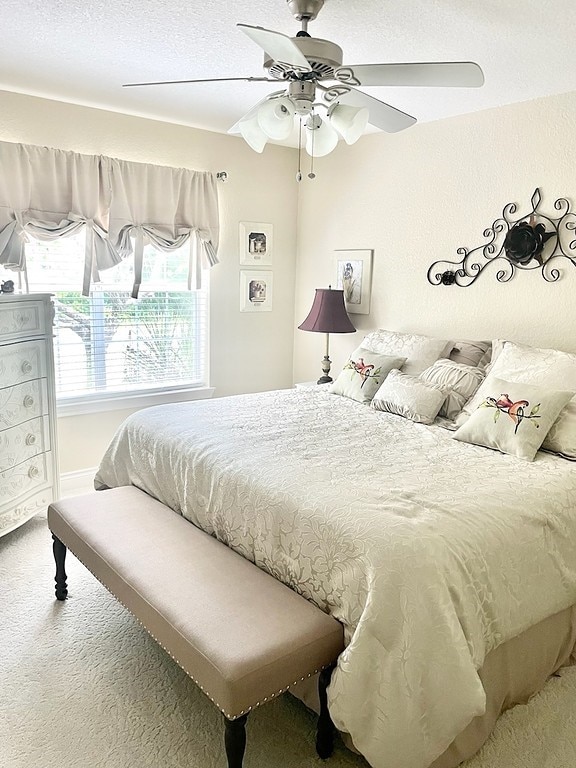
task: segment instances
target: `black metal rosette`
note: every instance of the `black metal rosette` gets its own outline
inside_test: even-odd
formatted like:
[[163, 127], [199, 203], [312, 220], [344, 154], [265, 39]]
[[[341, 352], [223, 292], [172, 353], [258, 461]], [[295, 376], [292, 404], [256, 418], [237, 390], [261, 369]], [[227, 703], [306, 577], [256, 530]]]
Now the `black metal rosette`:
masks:
[[542, 266], [543, 262], [542, 253], [545, 244], [548, 239], [554, 236], [554, 232], [546, 232], [544, 224], [540, 223], [533, 226], [528, 222], [522, 221], [512, 227], [506, 236], [504, 243], [504, 248], [507, 258], [513, 263], [520, 266], [526, 266], [534, 259]]

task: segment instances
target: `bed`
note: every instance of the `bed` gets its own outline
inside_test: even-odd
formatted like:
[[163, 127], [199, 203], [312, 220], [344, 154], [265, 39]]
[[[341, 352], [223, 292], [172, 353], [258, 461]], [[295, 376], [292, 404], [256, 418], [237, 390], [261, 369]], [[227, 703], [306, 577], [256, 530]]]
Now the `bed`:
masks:
[[321, 386], [154, 407], [134, 414], [123, 424], [105, 453], [96, 477], [96, 488], [133, 485], [144, 490], [305, 596], [344, 624], [347, 646], [333, 675], [328, 698], [333, 720], [374, 768], [442, 768], [453, 766], [478, 749], [502, 710], [534, 692], [562, 664], [570, 663], [576, 632], [576, 465], [557, 455], [540, 451], [532, 462], [452, 438], [454, 433], [435, 422], [429, 426], [336, 394]]

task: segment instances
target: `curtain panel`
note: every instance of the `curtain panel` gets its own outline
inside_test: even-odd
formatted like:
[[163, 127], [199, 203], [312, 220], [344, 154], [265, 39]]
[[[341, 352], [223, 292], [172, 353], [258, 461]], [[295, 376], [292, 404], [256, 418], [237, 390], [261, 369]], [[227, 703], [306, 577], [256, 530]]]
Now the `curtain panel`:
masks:
[[200, 242], [205, 264], [212, 266], [218, 262], [217, 253], [219, 232], [217, 188], [214, 175], [190, 170], [129, 162], [113, 159], [110, 165], [111, 199], [109, 233], [111, 242], [123, 258], [134, 253], [134, 269], [135, 275], [133, 297], [137, 297], [141, 282], [144, 244], [149, 241], [161, 250], [168, 251], [179, 248], [189, 240], [190, 246], [188, 287], [199, 286], [201, 264], [196, 255], [193, 237]]
[[[217, 263], [219, 225], [218, 202], [215, 174], [135, 163], [37, 146], [0, 142], [0, 265], [26, 274], [24, 245], [28, 235], [44, 241], [74, 235], [81, 228], [86, 228], [82, 294], [89, 295], [91, 280], [99, 280], [99, 271], [113, 266], [134, 253], [135, 263], [135, 281], [133, 295], [137, 296], [141, 280], [143, 245], [149, 241], [165, 251], [178, 248], [194, 235], [202, 244], [206, 264], [211, 266]], [[190, 247], [189, 286], [199, 284], [200, 265], [194, 255], [196, 251]]]

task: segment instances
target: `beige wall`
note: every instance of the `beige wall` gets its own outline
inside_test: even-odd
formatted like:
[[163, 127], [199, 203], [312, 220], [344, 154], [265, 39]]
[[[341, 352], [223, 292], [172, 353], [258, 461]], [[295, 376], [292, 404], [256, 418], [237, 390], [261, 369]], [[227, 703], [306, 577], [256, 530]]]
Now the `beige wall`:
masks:
[[[334, 281], [333, 256], [334, 249], [374, 248], [374, 273], [371, 315], [352, 315], [352, 320], [361, 331], [354, 336], [333, 336], [330, 344], [335, 373], [367, 329], [379, 327], [419, 332], [446, 338], [483, 338], [503, 337], [576, 351], [576, 268], [566, 262], [562, 279], [556, 284], [546, 284], [538, 272], [518, 273], [507, 285], [496, 282], [494, 267], [483, 273], [472, 287], [432, 287], [425, 278], [430, 263], [441, 258], [456, 260], [456, 247], [484, 245], [483, 231], [499, 216], [506, 202], [518, 202], [520, 213], [528, 213], [533, 190], [539, 186], [547, 212], [554, 215], [553, 202], [564, 195], [576, 206], [576, 94], [572, 93], [413, 127], [396, 135], [374, 134], [364, 137], [353, 147], [341, 146], [331, 155], [317, 162], [315, 182], [302, 184], [299, 202], [298, 257], [295, 309], [295, 326], [307, 315], [315, 289]], [[324, 341], [316, 335], [295, 330], [295, 380], [311, 380], [319, 374]]]
[[[229, 181], [220, 187], [221, 236], [219, 256], [222, 262], [211, 271], [211, 331], [210, 380], [219, 395], [287, 387], [292, 384], [293, 308], [296, 238], [297, 189], [294, 181], [293, 150], [269, 145], [263, 155], [256, 154], [238, 138], [135, 117], [0, 91], [0, 140], [44, 145], [91, 154], [103, 154], [135, 161], [213, 171], [227, 170]], [[238, 224], [241, 220], [269, 222], [274, 225], [274, 304], [272, 312], [259, 315], [239, 312]], [[96, 465], [111, 436], [127, 411], [112, 412], [59, 419], [61, 470], [68, 472]]]

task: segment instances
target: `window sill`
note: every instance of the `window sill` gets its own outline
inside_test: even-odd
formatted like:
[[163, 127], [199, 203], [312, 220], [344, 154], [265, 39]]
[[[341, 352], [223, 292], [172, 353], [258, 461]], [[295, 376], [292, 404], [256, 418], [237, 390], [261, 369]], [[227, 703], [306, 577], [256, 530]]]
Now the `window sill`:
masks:
[[57, 402], [57, 417], [67, 417], [93, 413], [126, 409], [136, 409], [170, 403], [199, 400], [211, 398], [215, 390], [213, 387], [199, 387], [188, 389], [176, 389], [142, 393], [141, 394], [131, 393], [112, 395], [105, 397], [85, 398], [74, 400], [61, 401]]

